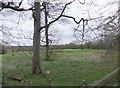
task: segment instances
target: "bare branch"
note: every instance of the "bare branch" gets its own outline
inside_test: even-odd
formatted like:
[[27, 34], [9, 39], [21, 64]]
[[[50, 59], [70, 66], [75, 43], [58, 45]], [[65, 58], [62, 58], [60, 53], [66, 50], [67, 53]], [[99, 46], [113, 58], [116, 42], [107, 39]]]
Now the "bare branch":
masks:
[[65, 5], [60, 15], [54, 20], [50, 22], [49, 23], [49, 24], [40, 28], [40, 30], [46, 27], [46, 26], [50, 26], [51, 24], [55, 22], [61, 18], [67, 6], [74, 2], [75, 0], [72, 1], [66, 4]]
[[6, 9], [4, 8], [8, 8], [16, 11], [26, 11], [33, 10], [33, 7], [32, 7], [28, 9], [23, 8], [19, 8], [19, 7], [22, 3], [23, 2], [19, 3], [19, 6], [15, 7], [17, 6], [11, 6], [8, 2], [7, 6], [6, 4], [2, 2], [2, 9], [0, 10]]
[[87, 22], [89, 20], [82, 18], [77, 22], [75, 18], [71, 16], [63, 15], [61, 16], [63, 17], [70, 18], [74, 20], [74, 22], [78, 24], [82, 21], [86, 21]]
[[84, 1], [84, 2], [82, 2], [79, 0], [77, 1], [81, 4], [85, 4], [85, 2], [85, 0]]
[[20, 0], [22, 1], [20, 2], [18, 7], [20, 7], [23, 1], [24, 0]]

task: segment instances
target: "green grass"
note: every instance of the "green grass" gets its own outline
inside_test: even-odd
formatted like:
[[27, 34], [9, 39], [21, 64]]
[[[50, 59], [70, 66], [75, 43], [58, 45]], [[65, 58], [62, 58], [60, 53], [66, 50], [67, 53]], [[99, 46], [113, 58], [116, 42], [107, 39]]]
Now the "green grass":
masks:
[[[117, 66], [117, 60], [97, 60], [97, 57], [96, 60], [92, 60], [92, 58], [86, 57], [89, 59], [84, 59], [86, 58], [85, 56], [93, 55], [96, 54], [97, 50], [91, 49], [66, 49], [62, 50], [54, 50], [52, 55], [51, 58], [53, 60], [49, 61], [45, 61], [44, 58], [44, 51], [41, 52], [41, 56], [42, 58], [41, 62], [42, 66], [42, 69], [45, 75], [48, 70], [51, 72], [51, 75], [46, 77], [51, 80], [51, 86], [79, 86], [83, 84], [81, 80], [85, 79], [89, 82], [87, 83], [92, 83], [97, 80], [98, 80], [114, 70]], [[15, 54], [11, 53], [3, 55], [2, 64], [3, 64], [2, 68], [3, 72], [2, 78], [3, 77], [4, 86], [43, 86], [47, 86], [48, 84], [46, 80], [42, 74], [35, 76], [31, 75], [32, 63], [32, 59], [31, 59], [27, 57], [21, 52], [16, 52]], [[23, 80], [25, 82], [18, 82], [14, 80], [9, 79], [6, 77], [17, 77]], [[29, 56], [31, 56], [29, 52], [27, 52], [25, 53]]]
[[[0, 84], [3, 84], [2, 83], [2, 56], [0, 54]], [[0, 86], [1, 86], [2, 85], [0, 85]]]

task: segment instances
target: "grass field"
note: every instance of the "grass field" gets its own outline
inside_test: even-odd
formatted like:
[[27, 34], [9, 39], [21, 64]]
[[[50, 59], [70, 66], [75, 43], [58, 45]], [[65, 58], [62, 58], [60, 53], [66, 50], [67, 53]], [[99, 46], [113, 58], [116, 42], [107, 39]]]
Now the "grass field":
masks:
[[[95, 81], [100, 79], [106, 75], [114, 70], [117, 66], [117, 59], [103, 58], [102, 57], [102, 50], [86, 49], [65, 49], [63, 50], [54, 50], [51, 57], [51, 61], [45, 61], [44, 58], [44, 51], [41, 52], [41, 59], [42, 69], [45, 75], [48, 70], [49, 70], [51, 74], [48, 76], [46, 75], [51, 82], [51, 86], [80, 86], [84, 83], [81, 81], [85, 79], [89, 82], [87, 83], [92, 83]], [[3, 82], [3, 86], [48, 86], [48, 84], [46, 80], [42, 74], [35, 76], [31, 74], [32, 64], [32, 59], [27, 57], [24, 53], [20, 52], [14, 52], [16, 53], [11, 53], [3, 55], [2, 58], [2, 72], [3, 70], [2, 76]], [[20, 82], [19, 82], [15, 80], [8, 79], [8, 77], [16, 77], [21, 79], [22, 80], [24, 81]], [[25, 53], [29, 56], [31, 56], [32, 55], [28, 52]], [[113, 55], [114, 57], [116, 56], [114, 55]]]

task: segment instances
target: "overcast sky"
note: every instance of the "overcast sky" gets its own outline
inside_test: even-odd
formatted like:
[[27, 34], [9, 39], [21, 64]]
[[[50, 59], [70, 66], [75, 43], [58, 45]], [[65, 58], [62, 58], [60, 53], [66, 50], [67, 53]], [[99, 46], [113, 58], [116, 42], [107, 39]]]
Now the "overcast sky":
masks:
[[[0, 26], [1, 30], [4, 30], [2, 34], [0, 30], [0, 33], [0, 39], [4, 40], [10, 43], [10, 45], [32, 45], [32, 40], [31, 40], [33, 36], [33, 28], [34, 30], [33, 23], [32, 13], [31, 11], [19, 13], [20, 12], [13, 12], [12, 10], [6, 9], [8, 10], [2, 10], [0, 13]], [[88, 19], [90, 18], [94, 18], [102, 16], [106, 17], [109, 16], [113, 15], [117, 9], [117, 3], [112, 5], [111, 5], [113, 1], [117, 2], [117, 0], [86, 0], [86, 4], [82, 5], [77, 0], [73, 3], [67, 7], [70, 8], [65, 11], [66, 16], [67, 15], [72, 16], [76, 18], [76, 20], [78, 20], [82, 18]], [[56, 22], [50, 27], [50, 31], [52, 31], [57, 34], [53, 37], [54, 40], [58, 42], [58, 44], [66, 44], [71, 42], [75, 42], [76, 40], [75, 36], [74, 35], [74, 30], [77, 26], [74, 22], [73, 20], [67, 20], [62, 22], [61, 20]], [[93, 31], [95, 32], [89, 31], [84, 37], [86, 40], [90, 40], [91, 38], [95, 37], [96, 32], [99, 33], [98, 31]], [[92, 28], [100, 23], [100, 21], [96, 20], [89, 22], [89, 26]], [[25, 0], [24, 4], [22, 6], [26, 8], [29, 8], [28, 1], [29, 0]], [[87, 26], [85, 31], [89, 30]], [[79, 39], [83, 37], [82, 36], [79, 36]], [[29, 39], [24, 39], [24, 37], [27, 38], [31, 38]], [[66, 2], [69, 0], [63, 0]], [[83, 2], [83, 0], [79, 0], [82, 2]], [[81, 30], [81, 27], [78, 29]], [[77, 34], [80, 35], [80, 33]], [[9, 36], [12, 35], [14, 36]], [[93, 2], [95, 3], [92, 3]]]

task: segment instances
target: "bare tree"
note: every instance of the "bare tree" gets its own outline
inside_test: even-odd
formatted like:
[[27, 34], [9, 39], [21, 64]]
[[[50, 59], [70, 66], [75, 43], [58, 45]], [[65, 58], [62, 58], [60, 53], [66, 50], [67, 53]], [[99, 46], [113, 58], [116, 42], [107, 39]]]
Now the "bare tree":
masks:
[[[49, 59], [49, 43], [48, 32], [48, 28], [50, 27], [46, 26], [45, 29], [45, 38], [46, 40], [45, 49], [46, 47], [45, 51], [46, 49], [45, 56], [47, 62]], [[48, 3], [47, 2], [43, 2], [43, 4], [45, 11], [44, 10], [45, 16], [45, 25], [49, 24], [48, 23]]]
[[[46, 36], [47, 44], [47, 49], [49, 49], [48, 33], [48, 29], [50, 25], [57, 21], [62, 17], [64, 17], [68, 18], [73, 19], [75, 23], [79, 24], [83, 19], [84, 22], [84, 19], [82, 18], [78, 21], [76, 21], [76, 19], [74, 17], [65, 15], [62, 13], [64, 13], [67, 6], [71, 4], [71, 3], [75, 1], [76, 0], [74, 0], [70, 2], [66, 3], [61, 12], [59, 16], [53, 20], [51, 22], [47, 23], [47, 8], [45, 9], [46, 11], [45, 10], [46, 18], [46, 25], [41, 27], [40, 26], [40, 18], [41, 20], [40, 16], [40, 12], [42, 9], [40, 11], [40, 2], [34, 2], [34, 6], [31, 7], [27, 9], [19, 7], [21, 6], [23, 1], [21, 0], [21, 2], [17, 5], [13, 2], [3, 3], [2, 1], [2, 7], [1, 11], [4, 9], [11, 9], [15, 11], [20, 11], [18, 12], [23, 11], [31, 11], [29, 10], [33, 11], [34, 25], [34, 29], [33, 44], [33, 67], [32, 72], [33, 74], [37, 74], [41, 73], [41, 69], [40, 60], [39, 61], [40, 57], [40, 33], [41, 29], [46, 28], [46, 34], [47, 38]], [[45, 51], [48, 52], [48, 50]], [[48, 56], [49, 55], [45, 56], [48, 57]]]
[[35, 11], [33, 12], [34, 18], [34, 31], [33, 44], [33, 67], [32, 72], [33, 74], [37, 74], [41, 73], [41, 71], [40, 67], [41, 69], [40, 64], [40, 30], [39, 32], [40, 26], [40, 2], [35, 2]]
[[40, 30], [39, 32], [40, 26], [40, 2], [34, 2], [35, 7], [35, 11], [33, 6], [27, 9], [21, 8], [20, 7], [23, 1], [21, 1], [18, 5], [17, 7], [14, 2], [9, 2], [6, 4], [2, 2], [2, 7], [1, 11], [6, 8], [11, 9], [15, 11], [27, 11], [32, 10], [33, 11], [34, 23], [34, 30], [33, 45], [33, 67], [32, 72], [33, 74], [37, 74], [41, 73], [40, 64], [40, 60], [39, 62], [40, 56]]
[[[78, 21], [76, 21], [75, 17], [67, 15], [64, 14], [68, 6], [68, 5], [72, 4], [75, 0], [74, 0], [72, 1], [71, 1], [67, 3], [63, 6], [62, 4], [64, 3], [60, 2], [55, 2], [55, 5], [51, 4], [53, 3], [47, 2], [43, 2], [42, 4], [45, 16], [45, 25], [41, 27], [41, 29], [40, 30], [44, 28], [45, 28], [45, 38], [46, 42], [45, 46], [46, 50], [45, 54], [45, 58], [48, 62], [50, 56], [49, 55], [49, 37], [48, 33], [50, 25], [55, 23], [56, 21], [60, 21], [58, 20], [63, 18], [64, 19], [72, 19], [76, 24], [80, 24], [83, 20], [83, 30], [84, 32], [85, 22], [87, 23], [87, 19], [82, 18]], [[48, 16], [51, 20], [52, 18], [52, 21], [48, 22]], [[84, 4], [85, 4], [85, 0], [84, 3], [82, 3], [79, 1], [79, 3], [83, 5]], [[58, 11], [60, 14], [59, 15], [55, 12]], [[52, 15], [51, 13], [56, 13]], [[49, 7], [47, 6], [50, 5]], [[49, 12], [48, 10], [49, 8]], [[60, 8], [57, 8], [58, 7]]]

